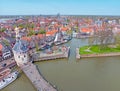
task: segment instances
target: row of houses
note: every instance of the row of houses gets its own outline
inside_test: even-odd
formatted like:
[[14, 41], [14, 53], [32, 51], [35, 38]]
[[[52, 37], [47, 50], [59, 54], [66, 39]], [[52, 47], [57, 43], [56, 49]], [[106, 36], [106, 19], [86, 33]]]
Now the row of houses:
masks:
[[[47, 44], [49, 44], [58, 41], [62, 41], [66, 39], [69, 39], [69, 36], [66, 36], [69, 31], [76, 32], [73, 34], [79, 33], [84, 35], [89, 35], [93, 34], [94, 31], [97, 30], [101, 29], [102, 30], [106, 25], [113, 26], [114, 32], [119, 32], [120, 28], [118, 23], [115, 19], [97, 18], [96, 19], [94, 18], [84, 17], [86, 18], [81, 17], [77, 17], [63, 16], [58, 18], [56, 17], [45, 17], [41, 16], [43, 17], [35, 17], [23, 18], [6, 20], [6, 22], [0, 22], [0, 28], [5, 28], [6, 30], [0, 34], [1, 35], [1, 40], [5, 40], [9, 43], [12, 48], [15, 42], [16, 31], [15, 28], [17, 26], [19, 26], [19, 33], [22, 39], [26, 44], [29, 48], [29, 49], [34, 48], [35, 48], [37, 42], [39, 46], [41, 46]], [[33, 32], [33, 34], [30, 34], [30, 32]], [[42, 33], [39, 32], [43, 31], [42, 32]], [[56, 40], [57, 39], [59, 40]]]
[[4, 42], [0, 42], [0, 61], [1, 61], [11, 58], [13, 55], [12, 51], [9, 45], [8, 47]]
[[111, 28], [114, 34], [116, 34], [120, 33], [120, 27], [119, 29], [120, 23], [119, 22], [119, 18], [114, 18], [104, 17], [100, 18], [102, 17], [81, 17], [83, 18], [79, 17], [72, 17], [68, 18], [70, 19], [72, 26], [72, 30], [74, 31], [73, 34], [74, 37], [77, 35], [81, 36], [80, 37], [85, 35], [89, 36], [87, 35], [92, 35], [95, 33], [93, 32], [104, 30], [109, 30]]
[[[62, 23], [63, 19], [59, 20], [54, 18], [42, 18], [44, 17], [40, 18], [39, 17], [37, 18], [21, 19], [17, 19], [7, 20], [6, 22], [0, 23], [0, 29], [5, 28], [5, 31], [4, 32], [0, 32], [1, 47], [0, 52], [0, 60], [4, 60], [10, 58], [12, 56], [12, 52], [11, 50], [14, 45], [16, 41], [15, 39], [16, 35], [16, 31], [14, 27], [18, 25], [19, 27], [19, 33], [21, 37], [21, 39], [23, 43], [26, 46], [30, 49], [34, 48], [36, 47], [36, 43], [39, 47], [44, 47], [46, 45], [52, 45], [54, 42], [56, 36], [58, 32], [58, 31], [63, 33], [61, 34], [65, 34], [67, 33], [65, 32], [70, 30], [70, 26], [66, 24], [65, 25], [65, 20], [63, 25]], [[31, 30], [35, 32], [35, 34], [28, 36], [28, 34]], [[40, 29], [44, 29], [42, 30], [45, 31], [45, 34], [39, 34]], [[7, 46], [3, 41], [5, 41], [9, 44]], [[27, 26], [28, 24], [28, 27], [25, 27]], [[25, 24], [26, 26], [24, 26]]]

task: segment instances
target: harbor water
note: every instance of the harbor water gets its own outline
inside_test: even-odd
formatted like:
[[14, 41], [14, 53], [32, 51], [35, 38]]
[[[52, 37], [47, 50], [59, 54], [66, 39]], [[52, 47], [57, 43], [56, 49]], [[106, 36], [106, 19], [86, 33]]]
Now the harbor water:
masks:
[[[83, 46], [87, 44], [87, 40], [83, 39], [73, 39], [66, 44], [66, 45], [71, 47], [70, 50], [69, 58], [67, 59], [61, 59], [45, 61], [35, 63], [38, 67], [43, 76], [47, 79], [46, 80], [57, 87], [59, 91], [120, 91], [120, 56], [114, 57], [107, 57], [89, 58], [83, 58], [79, 60], [76, 60], [75, 55], [75, 51], [76, 47], [78, 47]], [[21, 76], [11, 84], [2, 90], [3, 91], [36, 91], [32, 84], [31, 83], [26, 76], [22, 73], [21, 72]]]

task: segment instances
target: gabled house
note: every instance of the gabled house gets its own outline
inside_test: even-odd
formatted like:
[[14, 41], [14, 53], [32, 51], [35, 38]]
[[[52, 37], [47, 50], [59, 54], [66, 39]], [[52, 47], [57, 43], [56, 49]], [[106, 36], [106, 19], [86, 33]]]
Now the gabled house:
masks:
[[92, 31], [93, 33], [93, 29], [88, 27], [84, 27], [86, 28], [81, 28], [80, 31], [81, 34], [86, 35], [90, 35], [91, 33]]
[[2, 42], [0, 42], [0, 48], [2, 59], [6, 59], [5, 60], [12, 57], [12, 52], [9, 46], [7, 46]]

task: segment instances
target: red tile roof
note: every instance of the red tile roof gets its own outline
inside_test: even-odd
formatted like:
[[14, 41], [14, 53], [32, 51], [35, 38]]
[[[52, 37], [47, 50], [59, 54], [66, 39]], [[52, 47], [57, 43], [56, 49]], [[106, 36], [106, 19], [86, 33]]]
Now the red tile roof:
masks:
[[41, 39], [44, 37], [44, 34], [38, 34], [37, 37]]
[[90, 32], [92, 32], [92, 29], [90, 28], [81, 28], [81, 31], [85, 33]]
[[31, 41], [31, 38], [29, 37], [22, 37], [22, 40]]
[[63, 31], [67, 31], [68, 29], [68, 27], [62, 27], [61, 30]]
[[57, 31], [58, 30], [54, 30], [46, 32], [46, 35], [54, 35]]
[[0, 43], [0, 51], [1, 51], [3, 47]]

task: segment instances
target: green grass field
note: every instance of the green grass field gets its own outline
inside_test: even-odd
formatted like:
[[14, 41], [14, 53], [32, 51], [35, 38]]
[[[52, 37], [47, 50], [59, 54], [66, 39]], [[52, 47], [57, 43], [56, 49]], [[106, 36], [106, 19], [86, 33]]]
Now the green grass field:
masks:
[[101, 51], [98, 45], [94, 45], [90, 47], [88, 46], [86, 46], [80, 47], [79, 52], [81, 54], [96, 54], [109, 53], [116, 52], [120, 52], [120, 47], [118, 48], [112, 48], [108, 47], [102, 50]]

